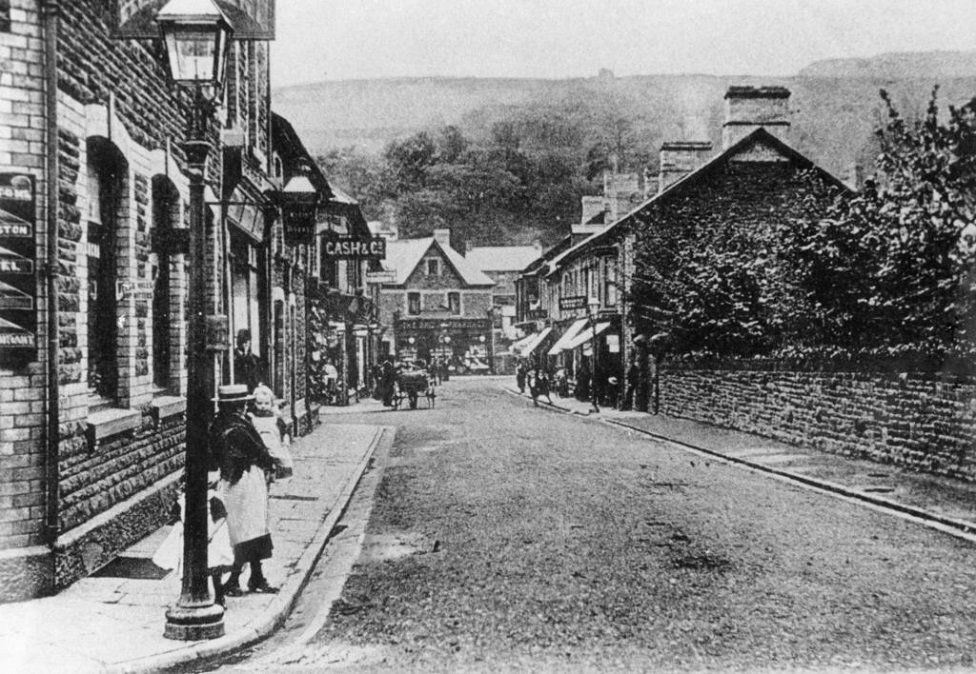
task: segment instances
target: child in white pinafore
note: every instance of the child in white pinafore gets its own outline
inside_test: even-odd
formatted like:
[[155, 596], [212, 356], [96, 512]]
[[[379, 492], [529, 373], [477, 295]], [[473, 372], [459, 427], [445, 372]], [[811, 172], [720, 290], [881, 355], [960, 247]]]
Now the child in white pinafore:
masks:
[[271, 455], [276, 461], [276, 470], [275, 479], [279, 481], [286, 480], [293, 476], [293, 460], [289, 450], [290, 438], [287, 432], [287, 427], [275, 402], [273, 391], [265, 385], [260, 384], [253, 390], [254, 400], [251, 421], [267, 447]]

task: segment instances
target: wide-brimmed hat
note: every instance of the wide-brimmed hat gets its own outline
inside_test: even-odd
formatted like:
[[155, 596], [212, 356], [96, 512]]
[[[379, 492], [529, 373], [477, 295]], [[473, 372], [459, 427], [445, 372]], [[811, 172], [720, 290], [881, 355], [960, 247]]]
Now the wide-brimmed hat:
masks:
[[249, 393], [247, 385], [243, 384], [233, 384], [231, 385], [222, 385], [218, 387], [218, 397], [214, 400], [220, 403], [228, 403], [249, 401], [253, 399], [253, 395]]

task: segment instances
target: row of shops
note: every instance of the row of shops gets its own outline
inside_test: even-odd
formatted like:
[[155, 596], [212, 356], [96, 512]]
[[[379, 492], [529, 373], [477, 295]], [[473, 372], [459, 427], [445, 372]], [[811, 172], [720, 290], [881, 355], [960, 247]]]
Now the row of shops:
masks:
[[[204, 437], [218, 386], [235, 382], [270, 385], [293, 432], [304, 433], [316, 422], [315, 406], [346, 400], [367, 386], [382, 332], [364, 277], [383, 255], [356, 203], [329, 184], [289, 122], [273, 112], [269, 79], [274, 2], [257, 0], [226, 16], [217, 11], [212, 23], [232, 29], [226, 56], [209, 62], [215, 79], [195, 89], [178, 84], [160, 37], [160, 21], [182, 16], [158, 2], [108, 3], [97, 0], [10, 0], [12, 21], [0, 28], [0, 46], [16, 47], [9, 66], [24, 74], [0, 86], [23, 110], [7, 116], [12, 133], [0, 139], [0, 154], [11, 160], [0, 175], [0, 377], [0, 490], [8, 496], [0, 508], [0, 601], [51, 593], [110, 562], [116, 553], [167, 520], [187, 466], [189, 439]], [[324, 395], [332, 387], [344, 395]]]

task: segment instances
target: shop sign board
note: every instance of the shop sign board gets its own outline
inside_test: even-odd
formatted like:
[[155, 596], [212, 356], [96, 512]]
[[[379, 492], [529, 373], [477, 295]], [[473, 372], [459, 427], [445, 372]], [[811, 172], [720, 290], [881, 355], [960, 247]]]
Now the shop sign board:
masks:
[[36, 251], [35, 233], [36, 213], [34, 177], [28, 174], [20, 173], [0, 173], [0, 349], [36, 349], [36, 277], [35, 273]]
[[386, 258], [386, 239], [382, 237], [372, 237], [366, 238], [341, 236], [333, 239], [323, 238], [323, 251], [325, 257], [333, 260], [350, 259], [372, 259], [381, 260]]
[[490, 319], [434, 319], [412, 318], [401, 318], [398, 322], [396, 327], [419, 331], [478, 331], [485, 332], [491, 329]]
[[391, 284], [396, 282], [396, 271], [379, 271], [377, 272], [368, 272], [366, 275], [366, 280], [367, 284]]
[[588, 300], [587, 296], [568, 296], [559, 298], [559, 307], [561, 311], [569, 311], [581, 309], [586, 309]]

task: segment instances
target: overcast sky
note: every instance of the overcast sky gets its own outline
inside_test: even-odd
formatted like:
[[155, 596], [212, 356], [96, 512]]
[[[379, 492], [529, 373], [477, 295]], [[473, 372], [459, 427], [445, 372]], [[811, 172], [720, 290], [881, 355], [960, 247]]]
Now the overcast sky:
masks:
[[891, 51], [976, 50], [976, 0], [278, 0], [277, 39], [273, 47], [273, 83], [277, 86], [313, 81], [401, 76], [558, 77], [593, 76], [601, 68], [610, 68], [618, 75], [676, 73], [791, 75], [810, 62], [826, 58], [868, 56]]

